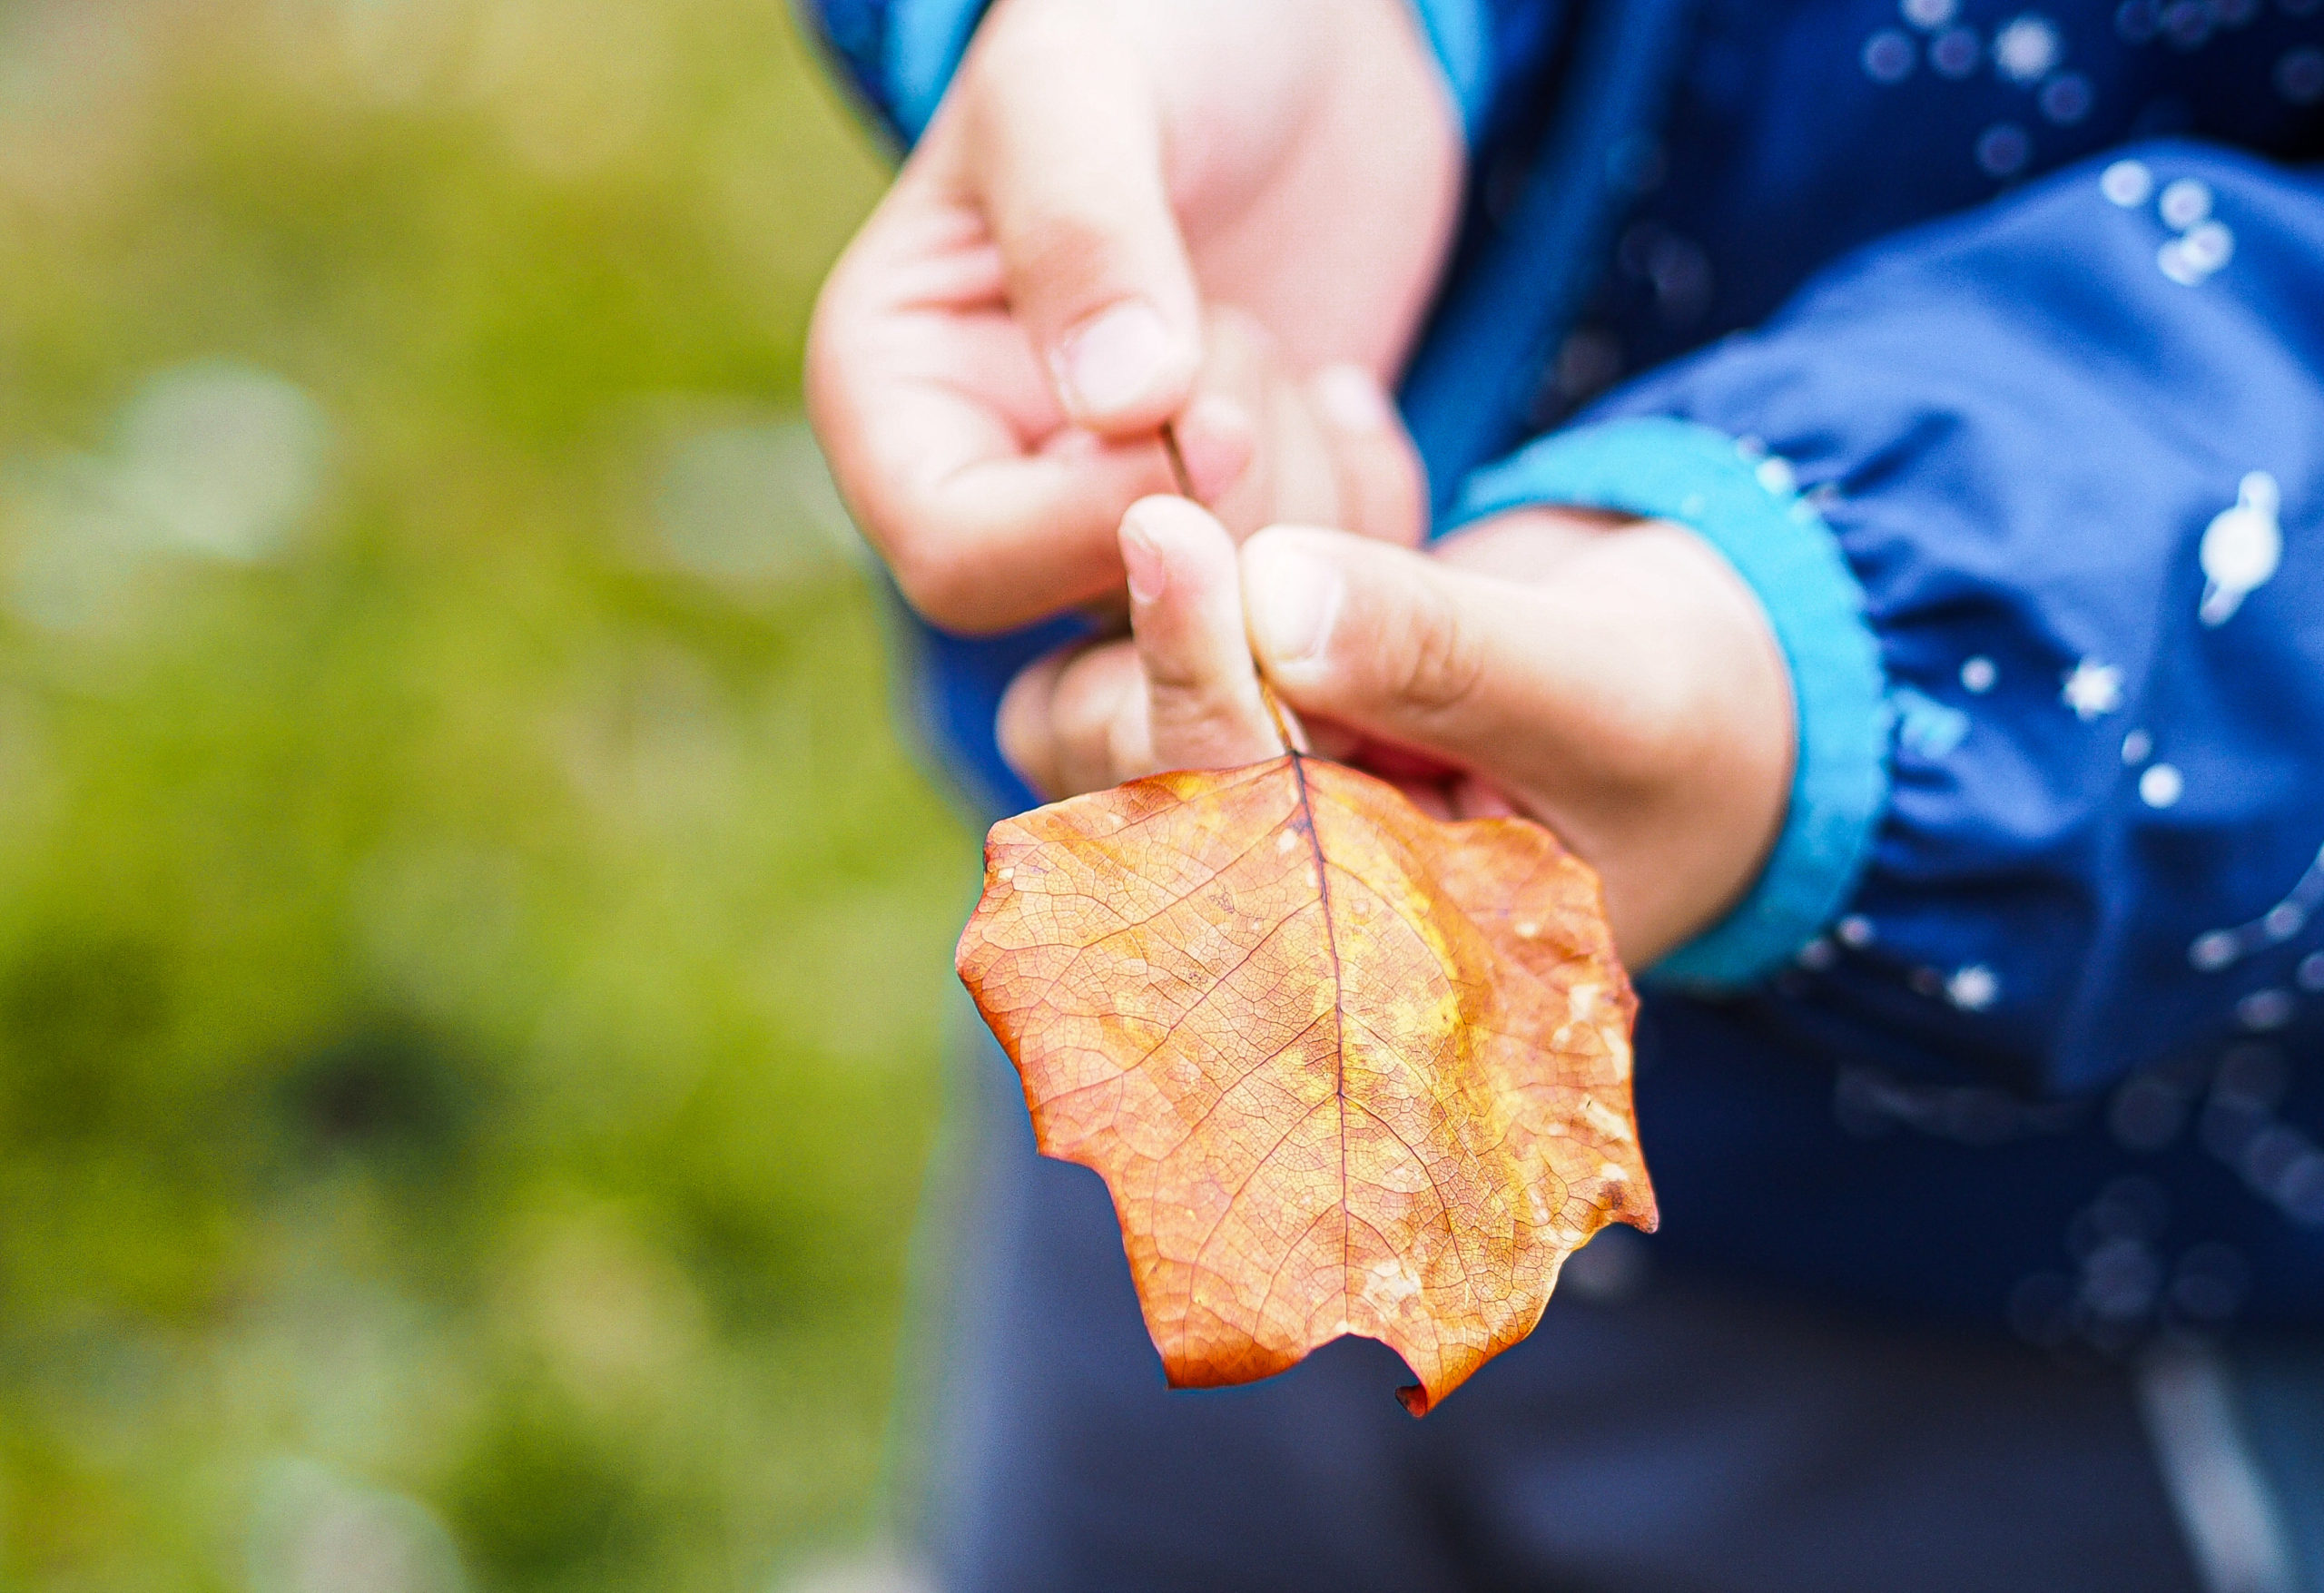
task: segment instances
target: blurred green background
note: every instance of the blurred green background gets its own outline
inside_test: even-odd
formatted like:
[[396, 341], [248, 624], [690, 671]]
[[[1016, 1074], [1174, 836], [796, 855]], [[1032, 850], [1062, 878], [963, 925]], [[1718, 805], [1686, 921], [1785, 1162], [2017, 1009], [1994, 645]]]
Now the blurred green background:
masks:
[[970, 895], [973, 839], [915, 771], [891, 731], [878, 602], [795, 411], [800, 346], [814, 284], [881, 182], [881, 162], [822, 78], [781, 0], [0, 0], [0, 1588], [352, 1593], [886, 1586], [887, 1479], [911, 1452], [905, 1312], [913, 1219], [934, 1136], [950, 939]]

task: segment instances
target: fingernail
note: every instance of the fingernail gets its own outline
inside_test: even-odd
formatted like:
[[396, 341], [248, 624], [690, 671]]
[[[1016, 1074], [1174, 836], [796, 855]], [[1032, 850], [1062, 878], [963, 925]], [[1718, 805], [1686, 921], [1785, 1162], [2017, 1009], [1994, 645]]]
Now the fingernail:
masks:
[[1357, 365], [1343, 363], [1326, 367], [1311, 379], [1312, 391], [1326, 417], [1343, 430], [1368, 432], [1384, 429], [1393, 422], [1393, 413], [1385, 392], [1379, 381], [1366, 369]]
[[1058, 371], [1072, 408], [1082, 416], [1104, 415], [1118, 409], [1144, 394], [1159, 377], [1172, 343], [1170, 332], [1160, 314], [1146, 301], [1131, 300], [1116, 305], [1067, 334], [1057, 355]]
[[1134, 604], [1149, 605], [1158, 599], [1167, 588], [1168, 578], [1167, 563], [1147, 529], [1134, 510], [1122, 523], [1119, 535], [1120, 549], [1127, 575], [1128, 589]]
[[1342, 603], [1344, 586], [1340, 572], [1328, 562], [1289, 548], [1270, 547], [1254, 552], [1246, 595], [1247, 625], [1255, 646], [1268, 667], [1284, 670], [1309, 664], [1322, 657]]
[[1255, 459], [1256, 428], [1247, 409], [1235, 399], [1214, 394], [1196, 398], [1180, 418], [1176, 431], [1196, 501], [1208, 504], [1223, 497], [1247, 470]]

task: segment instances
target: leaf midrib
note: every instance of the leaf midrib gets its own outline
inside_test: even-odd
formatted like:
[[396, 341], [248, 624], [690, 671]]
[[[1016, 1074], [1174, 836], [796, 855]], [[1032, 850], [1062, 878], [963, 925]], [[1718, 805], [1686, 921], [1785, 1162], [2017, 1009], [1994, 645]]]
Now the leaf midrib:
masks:
[[1352, 1257], [1351, 1235], [1354, 1219], [1350, 1203], [1348, 1166], [1348, 1103], [1345, 1084], [1345, 1048], [1344, 984], [1331, 901], [1330, 869], [1322, 847], [1316, 815], [1305, 771], [1305, 758], [1295, 748], [1289, 752], [1299, 818], [1304, 825], [1315, 869], [1333, 993], [1334, 1101], [1338, 1117], [1339, 1190], [1343, 1253], [1340, 1274], [1343, 1300], [1342, 1321], [1350, 1320], [1352, 1304], [1349, 1283]]

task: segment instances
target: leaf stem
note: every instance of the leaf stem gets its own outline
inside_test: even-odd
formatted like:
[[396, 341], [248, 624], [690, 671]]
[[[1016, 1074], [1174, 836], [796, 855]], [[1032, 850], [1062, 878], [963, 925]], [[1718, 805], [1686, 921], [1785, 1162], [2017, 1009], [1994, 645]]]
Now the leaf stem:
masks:
[[1200, 503], [1193, 489], [1189, 474], [1171, 422], [1166, 420], [1161, 424], [1159, 435], [1177, 495], [1195, 502]]
[[[1294, 715], [1284, 704], [1265, 674], [1264, 664], [1254, 654], [1253, 662], [1257, 674], [1260, 694], [1274, 727], [1281, 740], [1286, 755], [1308, 755], [1312, 751]], [[1159, 437], [1178, 495], [1198, 504], [1172, 422], [1165, 420], [1159, 429]]]
[[1282, 740], [1286, 754], [1311, 755], [1311, 749], [1295, 718], [1281, 701], [1261, 666], [1258, 678], [1259, 691], [1275, 729]]

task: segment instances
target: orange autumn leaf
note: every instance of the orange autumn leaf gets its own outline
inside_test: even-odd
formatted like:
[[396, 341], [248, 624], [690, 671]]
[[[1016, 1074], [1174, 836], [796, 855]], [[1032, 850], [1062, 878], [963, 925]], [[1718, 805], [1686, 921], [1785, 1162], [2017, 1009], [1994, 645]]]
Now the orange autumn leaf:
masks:
[[1420, 1382], [1399, 1394], [1417, 1416], [1535, 1326], [1564, 1258], [1611, 1220], [1651, 1229], [1656, 1212], [1630, 1111], [1630, 1026], [1636, 1005], [1602, 915], [1596, 877], [1541, 826], [1513, 818], [1445, 823], [1424, 816], [1389, 784], [1337, 764], [1294, 753], [1236, 771], [1167, 773], [1004, 820], [989, 834], [985, 892], [958, 949], [959, 972], [1020, 1072], [1041, 1151], [1097, 1170], [1110, 1189], [1147, 1323], [1175, 1387], [1238, 1383], [1274, 1374], [1344, 1333], [1377, 1338], [1400, 1353]]

